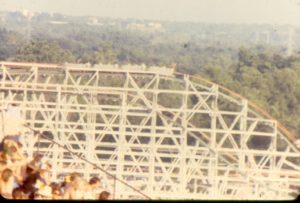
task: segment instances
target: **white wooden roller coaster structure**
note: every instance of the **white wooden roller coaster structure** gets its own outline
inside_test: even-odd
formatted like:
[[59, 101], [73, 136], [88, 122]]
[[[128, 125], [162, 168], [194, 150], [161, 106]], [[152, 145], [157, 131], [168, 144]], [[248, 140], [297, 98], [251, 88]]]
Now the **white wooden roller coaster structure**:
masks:
[[295, 144], [296, 138], [279, 123], [249, 101], [225, 88], [200, 78], [174, 72], [173, 69], [156, 67], [104, 65], [66, 64], [58, 65], [52, 64], [0, 62], [0, 104], [2, 109], [9, 104], [17, 104], [30, 128], [42, 133], [44, 137], [32, 133], [22, 135], [23, 149], [29, 157], [37, 151], [45, 156], [52, 164], [52, 180], [61, 180], [65, 174], [76, 171], [81, 173], [87, 178], [95, 175], [102, 178], [103, 182], [113, 191], [116, 199], [143, 199], [149, 197], [153, 199], [264, 199], [294, 199], [298, 193], [300, 182], [300, 153]]

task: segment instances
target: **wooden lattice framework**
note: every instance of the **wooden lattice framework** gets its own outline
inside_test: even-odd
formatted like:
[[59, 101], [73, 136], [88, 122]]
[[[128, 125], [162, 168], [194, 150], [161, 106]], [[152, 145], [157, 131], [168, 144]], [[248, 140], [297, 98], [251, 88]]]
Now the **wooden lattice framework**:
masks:
[[[52, 139], [96, 164], [155, 199], [294, 199], [300, 183], [300, 153], [293, 143], [295, 138], [278, 123], [258, 110], [245, 99], [215, 84], [187, 75], [176, 73], [171, 69], [154, 67], [134, 66], [99, 65], [67, 64], [63, 65], [1, 62], [0, 77], [0, 103], [3, 107], [10, 103], [19, 104], [25, 118], [31, 128], [41, 131]], [[87, 179], [93, 175], [101, 176], [108, 187], [113, 187], [113, 180], [97, 169], [47, 140], [29, 134], [22, 137], [25, 150], [30, 157], [37, 150], [47, 156], [53, 166], [52, 176], [53, 180], [61, 179], [64, 174], [75, 171], [81, 172]], [[117, 199], [134, 199], [144, 198], [117, 180], [115, 190]]]

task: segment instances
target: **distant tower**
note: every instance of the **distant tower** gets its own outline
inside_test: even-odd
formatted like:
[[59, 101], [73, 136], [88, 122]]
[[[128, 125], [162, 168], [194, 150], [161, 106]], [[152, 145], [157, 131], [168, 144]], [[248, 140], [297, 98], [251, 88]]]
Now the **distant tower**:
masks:
[[293, 54], [293, 50], [294, 36], [295, 31], [294, 27], [290, 26], [292, 27], [289, 27], [288, 34], [287, 50], [287, 56], [291, 56]]

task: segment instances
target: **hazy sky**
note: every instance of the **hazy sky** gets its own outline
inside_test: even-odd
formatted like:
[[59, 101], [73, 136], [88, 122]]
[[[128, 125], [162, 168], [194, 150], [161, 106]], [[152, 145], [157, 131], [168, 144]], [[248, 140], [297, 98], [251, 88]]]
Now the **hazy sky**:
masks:
[[260, 23], [285, 24], [300, 25], [300, 0], [0, 0], [0, 10], [6, 10], [25, 9], [31, 11], [38, 11], [57, 12], [72, 15], [84, 15], [108, 17], [127, 18], [150, 19], [157, 20], [180, 21], [207, 22]]

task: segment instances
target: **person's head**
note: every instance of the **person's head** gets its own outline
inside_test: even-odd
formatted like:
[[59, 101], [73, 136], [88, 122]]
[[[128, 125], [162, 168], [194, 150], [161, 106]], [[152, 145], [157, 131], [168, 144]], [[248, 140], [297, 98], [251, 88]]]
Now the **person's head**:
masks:
[[33, 173], [34, 171], [34, 170], [31, 166], [27, 165], [26, 167], [26, 171], [25, 169], [27, 175], [29, 175]]
[[16, 188], [14, 188], [12, 192], [12, 198], [15, 199], [25, 199], [25, 196], [23, 192], [22, 188], [18, 187]]
[[60, 189], [61, 188], [55, 188], [53, 189], [52, 190], [52, 198], [58, 200], [58, 199], [62, 199], [62, 193]]
[[56, 182], [52, 182], [48, 185], [53, 189], [54, 188], [60, 187], [60, 184]]
[[63, 180], [65, 181], [61, 182], [60, 187], [63, 188], [69, 183], [67, 180]]
[[18, 142], [17, 142], [14, 140], [8, 138], [4, 138], [3, 143], [3, 148], [5, 152], [8, 151], [16, 152], [17, 151], [19, 147]]
[[17, 147], [13, 146], [9, 148], [8, 154], [9, 156], [8, 155], [9, 159], [13, 162], [16, 162], [21, 160], [25, 157], [22, 156], [22, 154], [18, 153], [18, 151]]
[[103, 191], [99, 194], [99, 198], [97, 199], [102, 200], [110, 200], [112, 198], [111, 193], [110, 193], [107, 191]]
[[89, 185], [90, 185], [94, 188], [96, 188], [100, 186], [101, 186], [101, 182], [99, 178], [97, 177], [92, 177], [89, 181]]
[[1, 177], [4, 182], [8, 182], [11, 177], [13, 177], [13, 171], [10, 169], [7, 168], [3, 170], [1, 176]]
[[74, 172], [70, 174], [70, 182], [71, 182], [81, 179], [81, 174], [77, 172]]
[[50, 186], [52, 189], [52, 195], [53, 199], [61, 199], [62, 197], [62, 192], [59, 184], [54, 182], [53, 181], [50, 185]]

